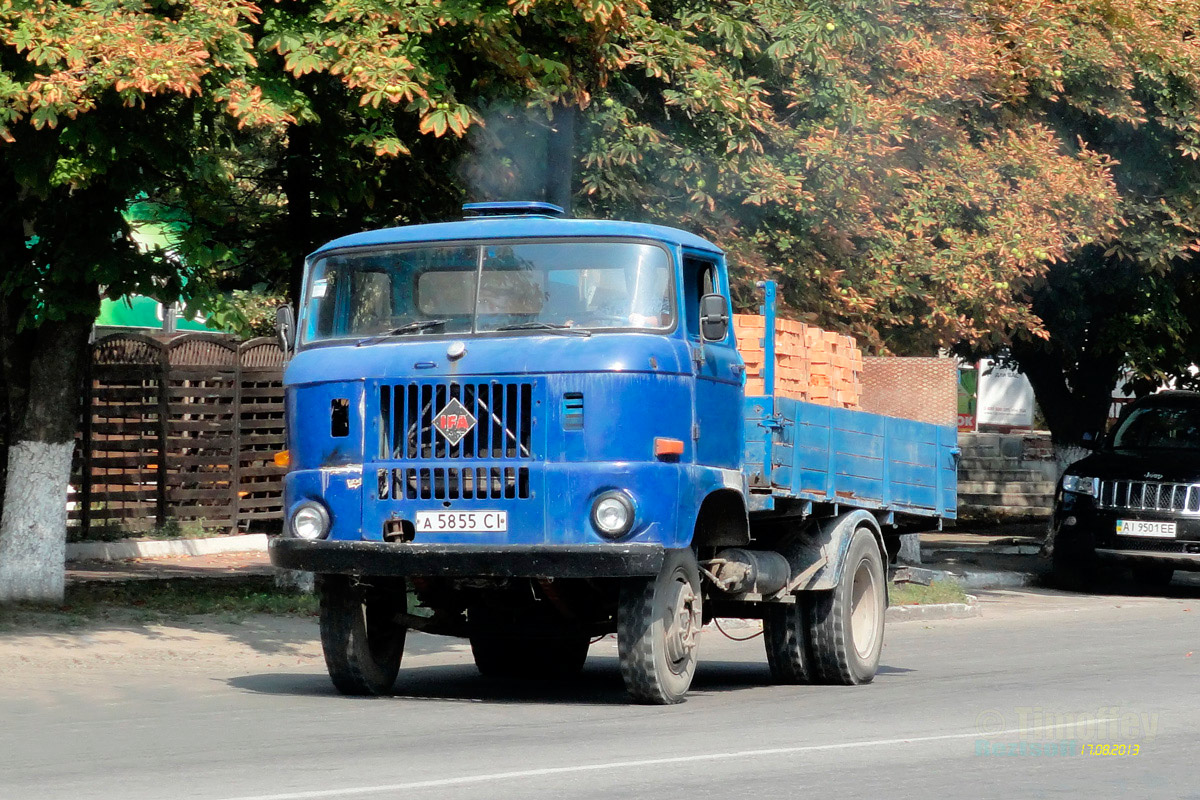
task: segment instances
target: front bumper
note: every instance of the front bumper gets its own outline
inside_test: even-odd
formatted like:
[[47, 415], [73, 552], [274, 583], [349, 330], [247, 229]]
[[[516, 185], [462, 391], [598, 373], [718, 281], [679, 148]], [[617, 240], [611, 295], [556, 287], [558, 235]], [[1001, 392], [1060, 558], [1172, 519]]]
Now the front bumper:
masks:
[[1154, 564], [1172, 567], [1176, 569], [1192, 571], [1200, 571], [1200, 553], [1168, 552], [1106, 548], [1096, 548], [1095, 552], [1097, 556], [1103, 559], [1144, 564]]
[[279, 537], [271, 541], [269, 551], [272, 564], [278, 567], [320, 573], [331, 573], [364, 576], [449, 577], [610, 578], [658, 575], [666, 550], [659, 544], [570, 545], [516, 545], [418, 544], [363, 541], [313, 540]]
[[[1108, 561], [1162, 565], [1184, 570], [1200, 571], [1200, 517], [1172, 512], [1135, 509], [1098, 509], [1091, 499], [1061, 492], [1056, 505], [1048, 543], [1051, 549], [1093, 554]], [[1134, 519], [1174, 523], [1177, 527], [1176, 538], [1120, 536], [1116, 532], [1117, 519]]]

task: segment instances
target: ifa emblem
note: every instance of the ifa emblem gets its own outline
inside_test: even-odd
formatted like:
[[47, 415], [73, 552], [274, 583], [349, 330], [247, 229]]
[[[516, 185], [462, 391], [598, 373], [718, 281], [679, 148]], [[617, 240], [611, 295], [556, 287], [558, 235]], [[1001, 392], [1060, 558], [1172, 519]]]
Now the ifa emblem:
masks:
[[433, 427], [448, 441], [451, 446], [456, 445], [467, 435], [476, 424], [476, 420], [460, 402], [457, 398], [453, 398], [438, 412], [433, 422]]

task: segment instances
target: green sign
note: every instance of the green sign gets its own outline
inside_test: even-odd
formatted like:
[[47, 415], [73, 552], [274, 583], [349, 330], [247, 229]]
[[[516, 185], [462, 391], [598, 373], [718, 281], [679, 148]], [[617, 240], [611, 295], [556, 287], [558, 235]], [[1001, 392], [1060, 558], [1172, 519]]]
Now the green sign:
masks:
[[[136, 328], [160, 330], [164, 329], [165, 306], [152, 298], [139, 295], [130, 295], [117, 300], [102, 299], [100, 312], [95, 324], [102, 326]], [[182, 331], [213, 331], [205, 323], [205, 318], [199, 315], [191, 319], [185, 319], [179, 311], [179, 305], [173, 311], [175, 318], [175, 329]]]
[[960, 367], [958, 374], [959, 378], [958, 389], [958, 430], [963, 431], [974, 431], [976, 427], [978, 395], [978, 371], [975, 367], [966, 368]]
[[[178, 212], [155, 203], [136, 202], [131, 204], [125, 216], [132, 229], [131, 239], [143, 250], [155, 248], [170, 251], [187, 225]], [[168, 308], [153, 298], [140, 295], [128, 295], [118, 300], [102, 299], [100, 312], [95, 324], [102, 326], [162, 330], [166, 327], [165, 320]], [[181, 312], [184, 304], [180, 301], [170, 311], [174, 316], [174, 331], [214, 331], [206, 323], [206, 315], [198, 314], [192, 318], [185, 318]]]

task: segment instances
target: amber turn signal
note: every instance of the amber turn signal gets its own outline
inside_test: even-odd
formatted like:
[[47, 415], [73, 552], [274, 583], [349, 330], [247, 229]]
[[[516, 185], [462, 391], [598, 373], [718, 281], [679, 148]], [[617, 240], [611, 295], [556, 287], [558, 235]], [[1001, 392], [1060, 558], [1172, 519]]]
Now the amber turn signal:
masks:
[[682, 456], [684, 449], [684, 442], [678, 439], [658, 437], [654, 439], [654, 453], [656, 457], [673, 456]]
[[277, 453], [273, 456], [273, 461], [276, 466], [283, 468], [289, 467], [290, 463], [290, 453], [288, 450], [284, 450]]

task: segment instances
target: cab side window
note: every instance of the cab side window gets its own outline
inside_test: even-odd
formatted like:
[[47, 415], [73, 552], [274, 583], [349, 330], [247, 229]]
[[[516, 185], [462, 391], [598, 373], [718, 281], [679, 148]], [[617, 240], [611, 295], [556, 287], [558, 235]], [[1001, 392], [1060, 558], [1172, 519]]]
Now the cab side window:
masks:
[[683, 264], [684, 282], [682, 299], [685, 312], [689, 337], [698, 341], [700, 338], [699, 321], [700, 301], [703, 295], [718, 291], [716, 276], [716, 264], [697, 258], [685, 257]]

